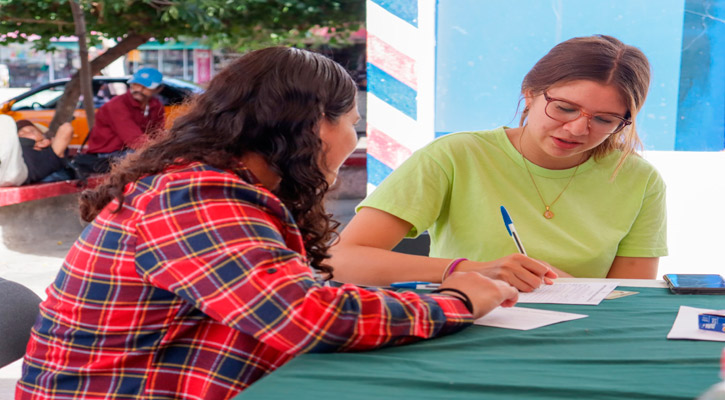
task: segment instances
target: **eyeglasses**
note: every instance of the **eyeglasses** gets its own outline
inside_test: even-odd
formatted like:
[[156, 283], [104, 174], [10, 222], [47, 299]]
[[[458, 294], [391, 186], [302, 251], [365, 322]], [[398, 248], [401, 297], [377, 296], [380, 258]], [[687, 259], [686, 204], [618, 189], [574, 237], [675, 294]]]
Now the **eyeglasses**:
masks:
[[632, 124], [632, 121], [611, 113], [595, 113], [591, 114], [584, 112], [580, 106], [564, 100], [549, 97], [545, 91], [543, 94], [547, 103], [544, 110], [546, 115], [552, 119], [564, 123], [570, 122], [580, 118], [583, 114], [588, 120], [588, 125], [591, 133], [600, 134], [613, 134], [619, 132], [625, 127]]

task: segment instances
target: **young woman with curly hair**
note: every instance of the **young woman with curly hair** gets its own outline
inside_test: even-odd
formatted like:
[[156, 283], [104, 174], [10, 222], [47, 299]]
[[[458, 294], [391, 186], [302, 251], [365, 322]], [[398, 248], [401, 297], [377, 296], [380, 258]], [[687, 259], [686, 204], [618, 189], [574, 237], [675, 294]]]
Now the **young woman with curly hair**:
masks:
[[322, 56], [302, 50], [278, 47], [249, 53], [218, 74], [170, 130], [115, 166], [107, 183], [82, 197], [82, 215], [91, 222], [71, 249], [41, 308], [41, 317], [33, 329], [16, 395], [17, 399], [46, 398], [130, 398], [228, 399], [300, 353], [364, 350], [410, 342], [458, 331], [498, 305], [512, 305], [518, 297], [515, 288], [474, 273], [453, 274], [435, 295], [363, 289], [353, 285], [329, 287], [315, 276], [329, 277], [334, 271], [325, 262], [335, 225], [323, 208], [323, 197], [342, 163], [355, 147], [357, 113], [355, 84], [341, 66]]

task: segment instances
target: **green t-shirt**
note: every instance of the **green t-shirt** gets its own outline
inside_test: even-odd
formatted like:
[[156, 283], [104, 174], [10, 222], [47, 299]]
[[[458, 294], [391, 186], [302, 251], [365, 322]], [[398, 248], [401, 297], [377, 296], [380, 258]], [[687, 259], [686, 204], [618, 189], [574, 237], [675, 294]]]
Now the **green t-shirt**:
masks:
[[[638, 155], [628, 157], [615, 179], [610, 179], [621, 155], [618, 150], [595, 162], [592, 158], [580, 165], [571, 183], [551, 209], [556, 214], [552, 220], [543, 216], [545, 208], [523, 163], [522, 156], [510, 142], [503, 127], [490, 131], [464, 132], [443, 136], [415, 153], [388, 177], [357, 207], [371, 207], [385, 211], [411, 223], [413, 227], [407, 236], [414, 237], [427, 229], [431, 237], [430, 256], [488, 261], [497, 259], [518, 251], [504, 225], [500, 210], [501, 204], [507, 208], [529, 256], [544, 261], [577, 277], [606, 277], [615, 256], [636, 257], [658, 257], [667, 255], [665, 185], [656, 169]], [[551, 170], [529, 163], [529, 168], [544, 199], [550, 204], [570, 180], [575, 169]]]

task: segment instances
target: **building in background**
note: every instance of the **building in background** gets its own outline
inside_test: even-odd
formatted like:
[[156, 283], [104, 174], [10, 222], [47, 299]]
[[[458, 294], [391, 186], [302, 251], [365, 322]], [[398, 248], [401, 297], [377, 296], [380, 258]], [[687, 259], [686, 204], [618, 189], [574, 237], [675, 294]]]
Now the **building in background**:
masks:
[[149, 41], [127, 55], [125, 64], [127, 73], [131, 74], [140, 66], [151, 66], [160, 70], [165, 77], [170, 77], [200, 84], [208, 82], [214, 74], [215, 70], [214, 56], [212, 50], [207, 46], [201, 44], [197, 41], [186, 42], [182, 41], [173, 41], [162, 43], [155, 41]]
[[[215, 73], [215, 55], [210, 48], [197, 42], [170, 41], [163, 43], [151, 41], [128, 53], [119, 61], [103, 70], [105, 76], [129, 75], [140, 66], [152, 66], [160, 70], [166, 76], [200, 84], [208, 82]], [[70, 77], [80, 66], [77, 43], [74, 38], [61, 38], [52, 42], [53, 51], [34, 51], [32, 42], [7, 44], [0, 47], [0, 65], [6, 66], [8, 74], [7, 86], [19, 88], [26, 87], [31, 88], [53, 80]], [[110, 41], [102, 46], [88, 48], [91, 60], [116, 43]], [[0, 87], [3, 83], [2, 75], [0, 70]]]
[[[52, 80], [68, 77], [77, 69], [77, 45], [63, 42], [53, 42], [54, 52], [37, 51], [33, 49], [32, 43], [10, 43], [0, 47], [0, 64], [6, 65], [8, 74], [8, 82], [7, 87], [26, 88], [34, 87]], [[98, 49], [91, 47], [88, 53], [98, 54]]]

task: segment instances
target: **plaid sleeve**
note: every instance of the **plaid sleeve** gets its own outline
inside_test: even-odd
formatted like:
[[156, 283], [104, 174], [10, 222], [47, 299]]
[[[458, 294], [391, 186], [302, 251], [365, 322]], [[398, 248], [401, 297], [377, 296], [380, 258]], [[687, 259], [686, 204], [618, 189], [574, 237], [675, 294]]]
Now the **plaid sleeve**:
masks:
[[349, 284], [336, 288], [320, 286], [299, 253], [291, 250], [285, 242], [279, 221], [250, 199], [251, 188], [228, 182], [206, 181], [178, 183], [168, 187], [147, 204], [144, 216], [137, 226], [138, 234], [136, 264], [139, 274], [153, 285], [175, 293], [215, 320], [246, 333], [267, 344], [290, 354], [313, 351], [359, 350], [436, 336], [461, 329], [472, 322], [472, 317], [459, 300], [446, 296], [428, 296], [411, 293], [365, 290]]

